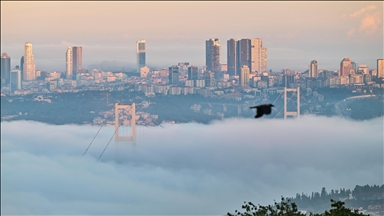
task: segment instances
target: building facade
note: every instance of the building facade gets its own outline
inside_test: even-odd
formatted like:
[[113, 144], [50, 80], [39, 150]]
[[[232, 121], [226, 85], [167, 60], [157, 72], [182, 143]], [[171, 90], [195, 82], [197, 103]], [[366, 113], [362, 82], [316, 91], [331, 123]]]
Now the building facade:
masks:
[[308, 74], [309, 72], [308, 77], [311, 78], [318, 78], [318, 62], [316, 60], [312, 60], [310, 64], [309, 63]]
[[14, 92], [16, 90], [20, 90], [22, 89], [22, 85], [21, 72], [20, 70], [15, 69], [10, 72], [10, 92]]
[[246, 65], [245, 65], [241, 67], [240, 80], [239, 84], [241, 85], [239, 86], [244, 86], [249, 85], [249, 80], [250, 70], [248, 66]]
[[10, 80], [11, 64], [11, 60], [7, 53], [3, 53], [1, 56], [1, 75], [0, 73], [1, 79], [1, 84], [8, 84]]
[[36, 73], [35, 75], [36, 68], [34, 60], [34, 56], [32, 52], [32, 45], [30, 42], [26, 42], [28, 43], [25, 43], [24, 52], [24, 64], [23, 68], [24, 74], [23, 72], [24, 78], [24, 80], [28, 81], [35, 80], [36, 78]]
[[384, 78], [384, 59], [377, 59], [377, 78]]
[[348, 76], [350, 74], [352, 67], [352, 63], [350, 58], [345, 58], [341, 61], [340, 66], [340, 68], [338, 76]]
[[139, 72], [142, 67], [146, 66], [146, 41], [144, 40], [139, 40], [136, 42], [136, 46], [137, 62], [137, 71]]
[[227, 70], [229, 75], [232, 76], [236, 76], [237, 74], [237, 53], [237, 41], [239, 40], [231, 38], [233, 39], [228, 40], [227, 43]]
[[79, 47], [72, 47], [72, 72], [75, 76], [80, 73], [81, 73], [82, 67], [82, 47], [78, 46]]
[[176, 65], [169, 67], [169, 83], [172, 84], [178, 84], [179, 82], [179, 67]]
[[212, 39], [206, 40], [206, 64], [207, 70], [212, 71], [219, 71], [221, 70], [220, 53], [221, 45], [219, 39], [216, 38]]
[[66, 78], [68, 79], [72, 79], [73, 75], [73, 63], [72, 56], [73, 58], [72, 52], [72, 48], [70, 47], [69, 46], [66, 52]]

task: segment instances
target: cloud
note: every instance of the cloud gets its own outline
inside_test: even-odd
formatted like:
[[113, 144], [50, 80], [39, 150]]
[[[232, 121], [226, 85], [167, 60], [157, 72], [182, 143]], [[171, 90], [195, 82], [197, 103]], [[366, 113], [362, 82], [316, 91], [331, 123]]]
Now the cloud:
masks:
[[372, 35], [377, 31], [379, 30], [380, 26], [382, 27], [381, 23], [383, 18], [382, 13], [378, 12], [375, 12], [377, 13], [366, 15], [365, 17], [361, 22], [360, 24], [359, 31], [364, 33], [368, 35]]
[[347, 32], [347, 36], [350, 37], [352, 37], [354, 34], [356, 30], [357, 29], [353, 28], [351, 29]]
[[318, 191], [323, 187], [330, 189], [349, 188], [353, 189], [356, 184], [382, 184], [383, 168], [383, 148], [382, 144], [383, 118], [379, 118], [362, 122], [349, 121], [337, 118], [304, 116], [299, 119], [291, 119], [286, 121], [279, 119], [229, 119], [222, 121], [216, 121], [209, 125], [194, 124], [164, 125], [165, 129], [137, 127], [138, 135], [136, 144], [126, 143], [111, 143], [98, 163], [97, 159], [115, 130], [112, 126], [103, 128], [84, 157], [82, 155], [97, 131], [99, 127], [69, 125], [57, 126], [28, 121], [2, 122], [1, 154], [2, 162], [1, 188], [2, 194], [1, 205], [3, 214], [183, 214], [224, 214], [238, 209], [244, 200], [267, 205], [283, 196], [295, 196], [296, 193]]
[[371, 5], [364, 8], [361, 8], [361, 9], [357, 11], [352, 14], [349, 15], [349, 17], [356, 17], [362, 14], [367, 11], [372, 10], [374, 10], [378, 8], [374, 5]]

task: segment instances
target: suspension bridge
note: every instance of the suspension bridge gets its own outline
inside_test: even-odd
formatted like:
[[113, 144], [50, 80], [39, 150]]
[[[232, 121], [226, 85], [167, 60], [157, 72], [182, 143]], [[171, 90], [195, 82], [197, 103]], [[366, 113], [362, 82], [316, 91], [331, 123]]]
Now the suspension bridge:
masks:
[[[123, 141], [128, 142], [132, 142], [133, 146], [136, 142], [137, 137], [136, 128], [136, 122], [139, 116], [136, 115], [136, 108], [144, 112], [141, 108], [134, 103], [130, 104], [121, 104], [115, 103], [114, 108], [114, 115], [115, 117], [114, 122], [114, 126], [115, 130], [99, 157], [98, 159], [99, 161], [105, 151], [108, 147], [115, 136], [115, 142], [119, 142]], [[284, 120], [287, 116], [291, 116], [300, 117], [300, 87], [297, 88], [284, 88], [284, 89], [272, 104], [273, 104], [284, 94], [284, 105], [274, 117], [275, 119], [284, 108]], [[242, 109], [249, 109], [249, 104], [232, 104], [226, 103], [222, 104], [218, 103], [206, 103], [211, 107], [215, 105], [223, 106], [223, 110], [226, 112], [227, 106], [236, 106], [238, 109], [238, 114], [240, 114]], [[287, 111], [287, 105], [293, 96], [297, 96], [297, 107], [296, 111]], [[90, 143], [83, 154], [83, 156], [85, 155], [100, 132], [103, 126], [101, 125]], [[121, 133], [120, 128], [126, 125], [130, 125], [130, 134]], [[143, 134], [147, 131], [147, 126], [139, 127], [139, 134], [145, 135]], [[294, 92], [288, 99], [287, 97], [287, 92]], [[156, 125], [163, 127], [162, 125], [153, 120]], [[130, 116], [130, 118], [125, 118], [124, 115]]]

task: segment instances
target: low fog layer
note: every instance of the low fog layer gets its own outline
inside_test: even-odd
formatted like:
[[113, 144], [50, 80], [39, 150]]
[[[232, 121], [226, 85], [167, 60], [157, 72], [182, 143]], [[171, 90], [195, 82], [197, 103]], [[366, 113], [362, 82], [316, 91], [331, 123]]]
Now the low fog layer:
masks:
[[242, 201], [250, 201], [264, 205], [271, 204], [282, 196], [291, 196], [303, 192], [309, 194], [313, 191], [320, 192], [322, 187], [326, 187], [328, 191], [332, 189], [347, 188], [353, 189], [355, 185], [376, 184], [383, 184], [383, 117], [363, 122], [348, 121], [343, 119], [309, 116], [305, 116], [298, 119], [283, 120], [279, 119], [229, 119], [222, 121], [216, 121], [209, 125], [191, 123], [152, 128], [137, 127], [138, 136], [136, 144], [112, 141], [99, 161], [97, 159], [114, 133], [113, 126], [103, 127], [85, 156], [82, 155], [99, 128], [98, 126], [56, 126], [35, 122], [22, 121], [1, 123], [1, 214], [202, 214], [224, 214], [241, 208]]

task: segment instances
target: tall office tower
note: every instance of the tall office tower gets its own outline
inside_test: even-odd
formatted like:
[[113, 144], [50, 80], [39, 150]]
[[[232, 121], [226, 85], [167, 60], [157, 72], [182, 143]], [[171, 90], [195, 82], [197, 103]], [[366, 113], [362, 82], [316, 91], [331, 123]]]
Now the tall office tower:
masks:
[[228, 73], [230, 76], [234, 76], [238, 74], [236, 72], [237, 66], [236, 67], [237, 60], [237, 49], [236, 47], [238, 39], [231, 39], [227, 41], [227, 69]]
[[36, 67], [34, 61], [34, 56], [32, 52], [32, 45], [30, 42], [26, 42], [25, 44], [24, 53], [24, 65], [23, 69], [24, 71], [23, 76], [24, 74], [24, 80], [29, 81], [34, 80], [36, 79], [36, 75], [35, 73]]
[[215, 73], [211, 71], [205, 71], [204, 75], [205, 81], [205, 86], [208, 87], [214, 87], [215, 81], [214, 75]]
[[377, 78], [384, 78], [384, 59], [377, 59]]
[[176, 65], [169, 67], [169, 83], [172, 84], [178, 84], [179, 82], [179, 67]]
[[237, 62], [236, 67], [237, 65], [237, 72], [236, 72], [241, 78], [241, 67], [245, 65], [249, 67], [247, 68], [251, 68], [251, 40], [249, 39], [242, 39], [237, 41], [237, 47], [236, 45], [237, 51]]
[[308, 71], [309, 75], [308, 77], [311, 78], [318, 78], [318, 62], [316, 60], [312, 60], [310, 64], [309, 65]]
[[262, 69], [262, 39], [260, 38], [253, 38], [255, 39], [250, 39], [250, 61], [251, 61], [249, 66], [250, 72], [255, 73], [261, 74], [263, 72]]
[[221, 70], [220, 57], [220, 47], [221, 47], [219, 39], [215, 38], [216, 39], [212, 39], [206, 40], [206, 64], [207, 70], [216, 72]]
[[136, 44], [137, 63], [137, 71], [139, 72], [141, 67], [147, 66], [146, 65], [146, 41], [144, 40], [138, 40]]
[[10, 72], [10, 91], [13, 92], [16, 90], [21, 90], [22, 86], [21, 77], [21, 71], [16, 69], [15, 69]]
[[21, 78], [23, 81], [24, 77], [24, 69], [23, 71], [24, 65], [24, 56], [22, 56], [20, 60], [20, 64]]
[[261, 49], [261, 61], [260, 59], [261, 65], [261, 73], [258, 74], [260, 74], [266, 72], [268, 72], [267, 57], [268, 55], [267, 48], [263, 47]]
[[341, 61], [340, 66], [340, 70], [338, 76], [347, 76], [349, 75], [352, 68], [351, 63], [351, 59], [349, 58], [345, 58]]
[[246, 65], [245, 65], [241, 67], [240, 74], [241, 74], [240, 77], [240, 86], [242, 86], [249, 85], [249, 81], [250, 71], [249, 67]]
[[72, 56], [72, 51], [71, 47], [68, 47], [68, 48], [66, 52], [66, 78], [68, 79], [72, 79], [73, 75], [73, 63], [72, 59], [73, 55]]
[[72, 47], [72, 74], [76, 76], [79, 73], [81, 73], [82, 67], [82, 47], [78, 46], [80, 47]]
[[1, 80], [1, 84], [7, 84], [9, 83], [11, 67], [11, 62], [10, 58], [7, 53], [3, 53], [1, 56], [1, 75], [0, 73]]
[[196, 86], [196, 81], [198, 78], [198, 67], [196, 66], [189, 66], [188, 69], [188, 80], [193, 80], [194, 86]]
[[358, 70], [357, 63], [353, 61], [351, 63], [351, 68], [355, 71], [353, 72], [357, 73], [357, 68]]

